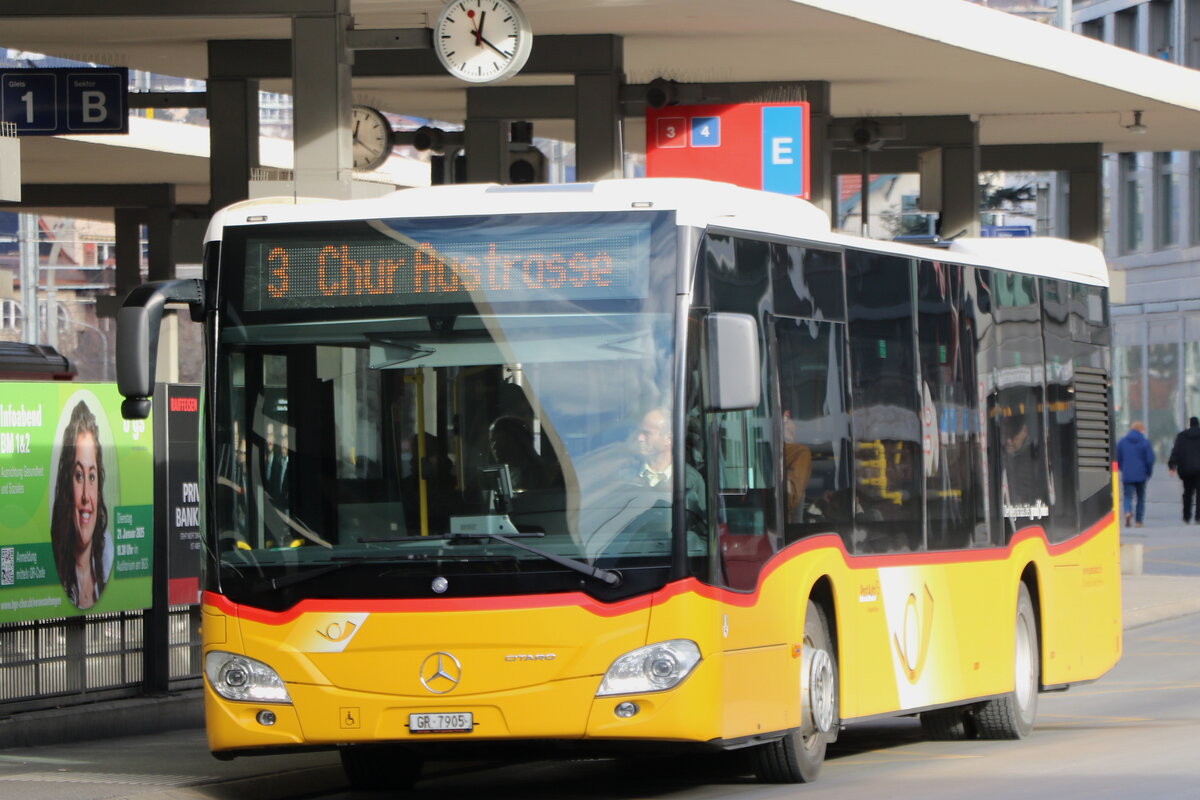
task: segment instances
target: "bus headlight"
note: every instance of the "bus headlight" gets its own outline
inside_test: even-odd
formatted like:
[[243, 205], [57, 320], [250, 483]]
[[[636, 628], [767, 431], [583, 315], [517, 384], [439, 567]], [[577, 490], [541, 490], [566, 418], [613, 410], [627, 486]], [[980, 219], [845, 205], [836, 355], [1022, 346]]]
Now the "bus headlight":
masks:
[[597, 691], [596, 697], [663, 691], [674, 687], [684, 680], [701, 660], [699, 648], [694, 641], [680, 639], [662, 642], [646, 646], [625, 654], [616, 659], [608, 669]]
[[236, 701], [288, 704], [292, 702], [281, 678], [274, 670], [262, 662], [241, 655], [220, 651], [210, 651], [205, 658], [205, 674], [211, 687], [223, 698]]

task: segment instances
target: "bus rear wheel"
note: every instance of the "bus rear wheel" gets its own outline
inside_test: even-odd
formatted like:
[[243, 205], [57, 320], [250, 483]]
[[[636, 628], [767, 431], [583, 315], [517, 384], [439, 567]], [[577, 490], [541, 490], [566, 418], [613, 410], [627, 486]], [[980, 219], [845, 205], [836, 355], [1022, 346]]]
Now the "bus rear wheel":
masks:
[[420, 776], [423, 760], [409, 749], [392, 746], [364, 746], [339, 747], [339, 753], [344, 771], [351, 787], [356, 790], [375, 791], [409, 790]]
[[981, 704], [974, 715], [975, 727], [981, 739], [1023, 739], [1032, 732], [1037, 710], [1040, 668], [1036, 615], [1027, 585], [1021, 582], [1018, 593], [1014, 661], [1015, 684], [1013, 692]]
[[766, 783], [801, 783], [814, 781], [820, 773], [828, 743], [836, 738], [838, 723], [838, 694], [836, 658], [824, 612], [818, 604], [809, 599], [806, 610], [801, 657], [801, 726], [780, 739], [757, 746], [751, 752], [752, 767], [759, 780]]
[[937, 741], [957, 741], [975, 738], [975, 731], [970, 706], [955, 706], [920, 713], [920, 723], [926, 739]]

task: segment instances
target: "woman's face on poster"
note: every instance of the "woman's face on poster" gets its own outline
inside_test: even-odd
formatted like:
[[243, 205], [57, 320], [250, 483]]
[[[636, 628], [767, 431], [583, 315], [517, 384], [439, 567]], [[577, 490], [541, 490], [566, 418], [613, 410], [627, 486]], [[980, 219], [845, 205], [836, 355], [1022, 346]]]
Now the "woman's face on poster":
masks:
[[81, 550], [89, 546], [94, 534], [98, 501], [98, 472], [95, 437], [90, 433], [84, 432], [76, 437], [74, 450], [75, 454], [75, 461], [72, 474], [73, 495], [74, 499], [73, 516], [76, 533], [78, 538], [77, 545]]

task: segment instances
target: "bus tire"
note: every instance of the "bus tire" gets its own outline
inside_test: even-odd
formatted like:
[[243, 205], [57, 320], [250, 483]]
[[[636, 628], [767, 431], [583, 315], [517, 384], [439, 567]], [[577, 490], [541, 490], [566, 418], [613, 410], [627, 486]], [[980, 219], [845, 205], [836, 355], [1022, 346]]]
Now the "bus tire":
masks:
[[1015, 683], [1013, 692], [982, 703], [974, 715], [974, 723], [981, 739], [1023, 739], [1032, 732], [1037, 710], [1040, 670], [1037, 622], [1028, 587], [1022, 582], [1019, 587], [1017, 605], [1014, 662]]
[[975, 732], [969, 708], [962, 706], [948, 707], [919, 713], [920, 721], [925, 738], [929, 740], [942, 741], [959, 741], [974, 738]]
[[839, 723], [838, 706], [837, 662], [824, 612], [811, 598], [807, 603], [801, 658], [801, 726], [779, 739], [754, 747], [750, 753], [753, 769], [759, 781], [766, 783], [804, 783], [814, 781], [819, 775], [828, 743], [835, 739]]
[[338, 748], [344, 772], [352, 789], [368, 791], [390, 791], [410, 789], [421, 775], [422, 759], [410, 750], [399, 747], [350, 746]]

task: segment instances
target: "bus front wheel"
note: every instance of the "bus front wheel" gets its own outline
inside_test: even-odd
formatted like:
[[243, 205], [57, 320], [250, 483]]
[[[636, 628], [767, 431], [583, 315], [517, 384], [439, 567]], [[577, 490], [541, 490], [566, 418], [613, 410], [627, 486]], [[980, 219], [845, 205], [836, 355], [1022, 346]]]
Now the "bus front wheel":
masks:
[[824, 612], [818, 604], [809, 599], [806, 610], [800, 667], [801, 699], [801, 725], [783, 738], [754, 747], [751, 755], [754, 771], [759, 780], [766, 783], [796, 783], [811, 782], [818, 777], [826, 752], [827, 744], [835, 739], [838, 726], [838, 694], [836, 657]]
[[1012, 692], [982, 704], [975, 713], [974, 720], [978, 736], [983, 739], [1023, 739], [1032, 732], [1037, 709], [1040, 669], [1037, 622], [1031, 597], [1026, 584], [1020, 583], [1017, 606], [1014, 657], [1015, 684]]

